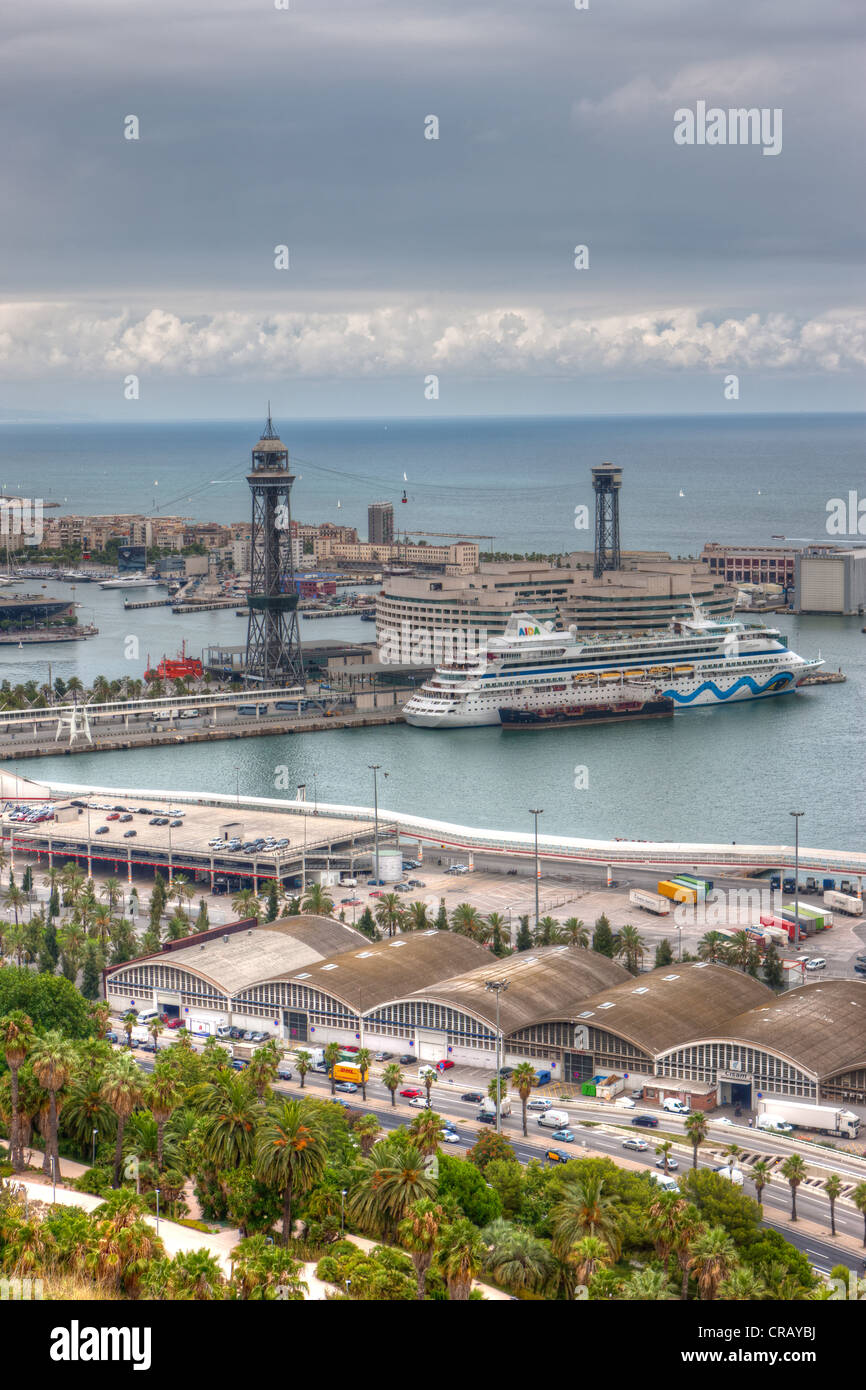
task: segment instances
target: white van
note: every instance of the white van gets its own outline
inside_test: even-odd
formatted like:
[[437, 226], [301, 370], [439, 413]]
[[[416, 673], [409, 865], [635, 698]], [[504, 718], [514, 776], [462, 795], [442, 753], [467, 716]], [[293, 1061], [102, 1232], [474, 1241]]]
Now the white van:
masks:
[[544, 1127], [549, 1127], [555, 1129], [566, 1127], [570, 1121], [569, 1115], [566, 1111], [552, 1108], [538, 1116], [538, 1124]]
[[218, 1024], [215, 1030], [215, 1036], [221, 1039], [230, 1037], [231, 1029], [228, 1024]]
[[668, 1097], [663, 1102], [662, 1109], [670, 1113], [685, 1114], [689, 1114], [689, 1108], [686, 1103], [676, 1098]]
[[141, 1010], [137, 1016], [136, 1021], [137, 1025], [145, 1026], [160, 1016], [159, 1011], [155, 1009]]
[[679, 1191], [679, 1186], [676, 1179], [671, 1176], [658, 1172], [650, 1172], [649, 1175], [651, 1179], [665, 1191], [674, 1192]]

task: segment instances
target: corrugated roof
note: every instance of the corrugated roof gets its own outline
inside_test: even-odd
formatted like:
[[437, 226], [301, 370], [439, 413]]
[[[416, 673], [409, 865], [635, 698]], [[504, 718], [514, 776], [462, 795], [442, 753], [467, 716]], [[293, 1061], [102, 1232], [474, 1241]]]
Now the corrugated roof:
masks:
[[338, 951], [365, 943], [367, 939], [360, 932], [335, 920], [311, 915], [297, 915], [224, 937], [219, 936], [172, 953], [165, 961], [172, 966], [200, 972], [230, 996], [259, 983], [283, 977], [309, 964], [315, 964]]
[[846, 980], [827, 980], [790, 991], [731, 1019], [726, 1026], [725, 1036], [744, 1044], [769, 1049], [784, 1056], [820, 1080], [840, 1072], [866, 1066], [866, 983]]
[[775, 999], [770, 989], [747, 974], [721, 965], [689, 961], [662, 967], [637, 977], [629, 977], [628, 983], [586, 999], [575, 1019], [592, 1027], [602, 1028], [622, 1037], [653, 1057], [691, 1041], [696, 1037], [709, 1035], [727, 1037], [731, 1020], [737, 1015]]
[[364, 946], [328, 958], [295, 973], [279, 976], [331, 994], [345, 1002], [354, 1010], [365, 1012], [390, 1002], [410, 998], [421, 984], [432, 984], [465, 970], [491, 955], [486, 948], [461, 935], [434, 930], [427, 932], [413, 933], [374, 943], [364, 938]]
[[556, 946], [516, 953], [502, 960], [488, 956], [483, 964], [468, 972], [443, 981], [433, 987], [416, 989], [415, 996], [470, 1012], [496, 1025], [496, 995], [485, 987], [489, 981], [501, 979], [508, 981], [508, 989], [500, 993], [500, 1026], [506, 1035], [539, 1022], [575, 1018], [582, 1001], [602, 987], [612, 987], [633, 979], [624, 968], [603, 955], [581, 948]]

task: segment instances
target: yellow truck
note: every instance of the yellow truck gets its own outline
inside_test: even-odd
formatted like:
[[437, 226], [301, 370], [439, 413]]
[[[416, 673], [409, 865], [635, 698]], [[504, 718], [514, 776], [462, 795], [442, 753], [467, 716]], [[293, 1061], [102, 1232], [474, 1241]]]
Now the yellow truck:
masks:
[[355, 1065], [351, 1065], [346, 1063], [338, 1063], [334, 1065], [333, 1075], [335, 1080], [340, 1081], [349, 1081], [358, 1084], [366, 1084], [368, 1077], [368, 1072]]

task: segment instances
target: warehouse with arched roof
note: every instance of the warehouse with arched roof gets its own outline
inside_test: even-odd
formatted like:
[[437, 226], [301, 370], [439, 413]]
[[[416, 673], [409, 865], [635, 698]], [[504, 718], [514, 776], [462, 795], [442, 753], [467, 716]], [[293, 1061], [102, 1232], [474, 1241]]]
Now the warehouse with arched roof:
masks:
[[759, 1093], [799, 1096], [809, 1100], [866, 1098], [866, 982], [828, 979], [770, 998], [728, 1019], [720, 1029], [704, 1026], [682, 1045], [667, 1050], [658, 1057], [658, 1074], [704, 1081], [714, 1079], [720, 1081], [720, 1100], [734, 1100], [752, 1107]]

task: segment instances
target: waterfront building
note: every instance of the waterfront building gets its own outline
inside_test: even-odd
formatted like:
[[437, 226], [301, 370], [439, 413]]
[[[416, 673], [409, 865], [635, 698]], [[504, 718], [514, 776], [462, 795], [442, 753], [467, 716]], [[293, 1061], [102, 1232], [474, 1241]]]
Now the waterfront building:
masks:
[[795, 564], [793, 606], [797, 613], [856, 615], [866, 613], [866, 548], [845, 548], [809, 546], [797, 555]]

